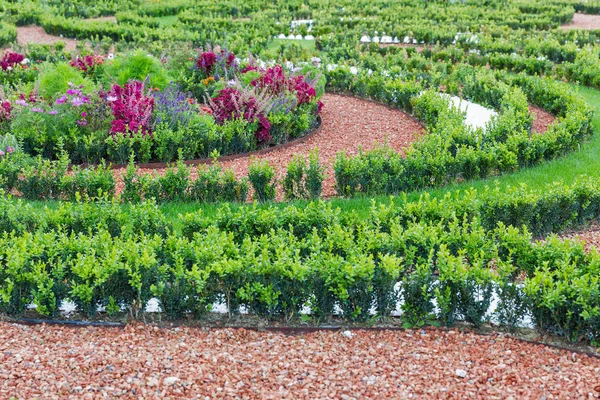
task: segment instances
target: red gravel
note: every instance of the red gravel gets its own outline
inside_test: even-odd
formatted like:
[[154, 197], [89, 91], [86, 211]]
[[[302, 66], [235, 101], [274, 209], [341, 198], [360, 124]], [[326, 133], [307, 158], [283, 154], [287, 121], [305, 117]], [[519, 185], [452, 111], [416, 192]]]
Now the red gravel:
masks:
[[[296, 153], [308, 158], [309, 151], [318, 147], [321, 161], [326, 167], [326, 176], [323, 186], [323, 195], [328, 198], [336, 194], [334, 187], [335, 178], [332, 166], [338, 152], [345, 150], [350, 154], [356, 154], [360, 146], [366, 150], [374, 147], [375, 142], [380, 143], [386, 142], [399, 152], [408, 147], [424, 130], [418, 121], [404, 112], [370, 101], [353, 97], [325, 93], [322, 100], [325, 105], [322, 114], [323, 123], [320, 130], [306, 141], [287, 147], [274, 150], [259, 157], [268, 160], [269, 164], [276, 167], [278, 181], [285, 177], [287, 165]], [[534, 115], [532, 132], [543, 133], [555, 119], [551, 114], [538, 107], [530, 105], [530, 110]], [[251, 157], [242, 157], [232, 160], [223, 162], [222, 167], [233, 168], [237, 178], [246, 177]], [[122, 175], [126, 169], [115, 169], [116, 192], [121, 193], [124, 187]], [[154, 173], [163, 174], [166, 169], [139, 169], [143, 173]], [[283, 200], [283, 192], [280, 187], [277, 193], [277, 200]], [[191, 176], [195, 178], [195, 171]]]
[[[374, 147], [375, 142], [382, 143], [386, 142], [393, 148], [399, 151], [408, 147], [424, 129], [417, 120], [405, 113], [374, 102], [358, 98], [331, 94], [325, 94], [322, 99], [325, 105], [322, 114], [322, 125], [320, 131], [303, 142], [296, 145], [273, 151], [259, 157], [268, 160], [269, 164], [276, 167], [278, 180], [284, 179], [287, 165], [297, 153], [308, 159], [309, 152], [314, 148], [318, 148], [321, 161], [327, 168], [323, 188], [323, 196], [333, 196], [335, 192], [334, 187], [335, 179], [332, 167], [337, 153], [345, 149], [350, 154], [355, 154], [361, 146], [366, 150]], [[221, 163], [224, 168], [234, 168], [236, 176], [241, 177], [247, 176], [250, 160], [249, 156]], [[124, 169], [114, 171], [117, 182], [117, 194], [123, 190], [122, 176]], [[278, 200], [282, 199], [282, 191], [278, 189]], [[154, 171], [164, 174], [164, 169]], [[150, 172], [150, 170], [141, 170], [141, 172]]]
[[65, 50], [70, 51], [75, 50], [77, 42], [75, 40], [47, 34], [43, 28], [39, 26], [32, 25], [26, 26], [17, 27], [17, 44], [24, 46], [31, 43], [40, 44], [52, 44], [61, 41], [66, 43]]
[[33, 398], [165, 398], [326, 399], [384, 399], [413, 398], [456, 399], [461, 398], [512, 399], [591, 399], [600, 396], [600, 360], [588, 356], [527, 343], [499, 335], [485, 336], [454, 331], [353, 331], [350, 338], [338, 332], [320, 332], [295, 336], [274, 333], [227, 329], [206, 331], [192, 328], [162, 329], [146, 325], [129, 325], [125, 329], [103, 328], [80, 329], [45, 326], [30, 327], [1, 323], [0, 328], [0, 397]]
[[544, 133], [548, 128], [548, 126], [552, 124], [555, 120], [554, 116], [548, 112], [536, 106], [529, 105], [529, 111], [534, 114], [534, 118], [531, 130], [532, 133]]
[[600, 29], [600, 15], [591, 15], [579, 13], [575, 13], [572, 21], [569, 23], [561, 26], [561, 29], [566, 30], [578, 29], [587, 30], [596, 30]]
[[592, 247], [600, 251], [600, 224], [594, 221], [590, 226], [583, 230], [568, 232], [559, 236], [564, 239], [574, 239], [582, 241], [584, 243], [586, 251], [591, 251]]

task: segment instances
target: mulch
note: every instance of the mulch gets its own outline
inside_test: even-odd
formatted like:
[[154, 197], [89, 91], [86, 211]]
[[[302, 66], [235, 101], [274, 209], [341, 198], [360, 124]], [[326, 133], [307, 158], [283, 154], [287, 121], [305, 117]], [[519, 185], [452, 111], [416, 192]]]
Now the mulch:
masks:
[[[331, 94], [325, 94], [322, 99], [325, 106], [322, 112], [322, 124], [319, 130], [312, 136], [291, 146], [282, 146], [259, 157], [267, 160], [276, 170], [276, 178], [280, 181], [285, 177], [287, 165], [297, 153], [307, 159], [311, 150], [318, 148], [320, 159], [326, 170], [323, 185], [323, 196], [328, 197], [335, 195], [333, 165], [338, 152], [345, 151], [350, 155], [358, 153], [359, 149], [368, 150], [374, 148], [377, 143], [381, 144], [385, 143], [397, 151], [405, 149], [420, 135], [424, 133], [423, 127], [415, 118], [401, 111], [370, 101], [354, 97]], [[232, 168], [237, 178], [246, 177], [252, 159], [248, 156], [225, 161], [220, 164], [225, 168]], [[114, 170], [117, 183], [117, 193], [121, 192], [124, 187], [122, 176], [126, 169]], [[164, 173], [165, 169], [145, 169], [141, 168], [139, 172], [151, 172]], [[278, 190], [278, 200], [282, 200], [282, 190]]]
[[590, 251], [593, 249], [600, 251], [600, 224], [598, 221], [594, 221], [588, 226], [584, 228], [568, 231], [561, 234], [560, 237], [563, 239], [571, 239], [580, 241], [584, 244], [586, 251]]
[[150, 325], [128, 325], [123, 329], [90, 327], [81, 329], [46, 325], [26, 326], [0, 322], [0, 397], [5, 398], [191, 398], [214, 399], [220, 398], [273, 399], [460, 399], [464, 398], [507, 399], [594, 399], [600, 395], [600, 360], [591, 356], [520, 341], [500, 334], [484, 336], [458, 330], [346, 331], [327, 331], [296, 335], [238, 329], [205, 330], [185, 327], [161, 329]]

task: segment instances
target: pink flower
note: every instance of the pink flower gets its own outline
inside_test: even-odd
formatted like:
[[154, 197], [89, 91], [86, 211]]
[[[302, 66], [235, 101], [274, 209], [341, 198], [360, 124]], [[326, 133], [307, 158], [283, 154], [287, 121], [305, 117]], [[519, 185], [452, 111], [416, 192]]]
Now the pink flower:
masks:
[[9, 147], [8, 145], [6, 150], [8, 154], [9, 154], [13, 153], [14, 149], [10, 146]]

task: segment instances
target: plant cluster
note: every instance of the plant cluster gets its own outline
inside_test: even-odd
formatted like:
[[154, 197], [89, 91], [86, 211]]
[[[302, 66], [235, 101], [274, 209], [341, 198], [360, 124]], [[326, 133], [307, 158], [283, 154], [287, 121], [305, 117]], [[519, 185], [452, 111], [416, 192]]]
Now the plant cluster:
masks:
[[[24, 143], [23, 149], [27, 154], [54, 159], [60, 157], [61, 145], [74, 163], [98, 163], [102, 160], [124, 164], [132, 151], [138, 162], [174, 161], [180, 149], [185, 159], [207, 158], [214, 150], [223, 155], [252, 151], [304, 135], [316, 126], [321, 107], [315, 88], [319, 81], [318, 76], [307, 70], [312, 77], [292, 73], [286, 79], [294, 84], [277, 96], [267, 94], [268, 89], [258, 90], [250, 82], [262, 73], [255, 70], [244, 73], [233, 53], [225, 50], [201, 52], [198, 59], [178, 60], [178, 56], [157, 58], [142, 51], [119, 56], [88, 54], [74, 56], [68, 63], [57, 60], [37, 61], [32, 79], [21, 75], [15, 80], [4, 77], [14, 74], [0, 74], [7, 83], [0, 124], [0, 134], [12, 133]], [[20, 62], [25, 55], [8, 52], [3, 56], [7, 63]], [[199, 72], [204, 78], [197, 80]]]
[[[491, 320], [510, 328], [518, 326], [527, 314], [541, 331], [562, 335], [572, 340], [597, 340], [599, 332], [598, 305], [600, 286], [597, 279], [598, 253], [585, 253], [581, 244], [554, 238], [536, 244], [525, 226], [522, 230], [499, 223], [489, 229], [482, 225], [468, 197], [459, 203], [429, 201], [373, 208], [366, 221], [353, 223], [326, 203], [313, 203], [302, 209], [293, 207], [226, 211], [216, 220], [194, 215], [185, 216], [187, 236], [179, 236], [168, 231], [153, 232], [160, 223], [150, 203], [134, 207], [133, 215], [153, 214], [152, 220], [133, 232], [131, 226], [116, 229], [120, 214], [112, 213], [114, 203], [64, 205], [62, 210], [49, 214], [38, 226], [30, 209], [17, 210], [16, 205], [5, 199], [0, 202], [0, 215], [14, 232], [2, 237], [2, 256], [0, 310], [11, 315], [20, 315], [31, 302], [41, 315], [55, 315], [63, 299], [73, 300], [83, 315], [94, 316], [102, 305], [109, 314], [127, 310], [136, 318], [150, 298], [156, 297], [165, 316], [179, 318], [192, 315], [199, 318], [221, 299], [233, 315], [243, 306], [260, 317], [275, 319], [298, 318], [304, 306], [309, 306], [314, 321], [325, 321], [337, 315], [347, 321], [367, 321], [374, 315], [384, 319], [399, 307], [404, 326], [418, 326], [435, 321], [450, 326], [460, 320], [479, 325]], [[599, 217], [597, 181], [584, 180], [572, 188], [563, 188], [563, 193], [579, 193], [588, 219]], [[528, 204], [531, 197], [513, 191], [513, 203]], [[493, 293], [498, 299], [496, 310], [489, 310]], [[70, 229], [49, 230], [49, 226], [57, 223]], [[94, 234], [82, 232], [84, 226], [92, 227]], [[537, 199], [557, 199], [543, 193]], [[562, 204], [559, 200], [545, 204]]]

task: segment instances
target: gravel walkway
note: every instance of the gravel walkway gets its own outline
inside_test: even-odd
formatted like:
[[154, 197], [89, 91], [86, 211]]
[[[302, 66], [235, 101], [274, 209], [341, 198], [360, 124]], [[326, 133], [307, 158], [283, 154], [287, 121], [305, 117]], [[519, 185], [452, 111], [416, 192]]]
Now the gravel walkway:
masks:
[[590, 226], [583, 230], [580, 230], [564, 233], [559, 236], [564, 239], [576, 239], [581, 241], [584, 243], [586, 251], [591, 251], [592, 247], [599, 251], [600, 251], [600, 224], [597, 222], [593, 222]]
[[499, 335], [485, 336], [454, 331], [353, 331], [347, 335], [339, 332], [320, 332], [295, 336], [274, 333], [227, 329], [207, 331], [191, 328], [161, 329], [146, 325], [129, 325], [125, 329], [103, 328], [73, 328], [42, 326], [31, 327], [2, 323], [0, 327], [0, 398], [35, 398], [160, 398], [321, 399], [397, 399], [401, 398], [436, 399], [476, 398], [481, 399], [594, 399], [600, 395], [600, 360], [584, 355], [523, 342]]
[[77, 40], [47, 34], [42, 27], [34, 25], [29, 26], [25, 26], [17, 27], [17, 44], [25, 46], [31, 43], [40, 44], [52, 44], [61, 41], [66, 43], [65, 49], [68, 51], [72, 51], [76, 49]]
[[[296, 153], [307, 158], [311, 150], [318, 147], [321, 161], [326, 168], [323, 190], [323, 197], [330, 197], [336, 194], [334, 187], [335, 181], [333, 166], [337, 153], [344, 150], [349, 154], [356, 154], [361, 146], [365, 150], [372, 149], [376, 143], [386, 143], [399, 152], [405, 149], [420, 135], [424, 134], [424, 129], [415, 118], [399, 110], [377, 103], [353, 97], [330, 94], [325, 94], [322, 99], [325, 105], [322, 114], [321, 130], [305, 141], [292, 146], [274, 150], [260, 157], [276, 168], [276, 176], [279, 182], [285, 177], [287, 165]], [[543, 133], [555, 119], [551, 114], [535, 106], [530, 106], [530, 110], [534, 115], [532, 132]], [[242, 157], [221, 163], [224, 168], [232, 168], [238, 178], [247, 176], [250, 157]], [[125, 168], [114, 170], [116, 181], [116, 192], [121, 193], [124, 187], [122, 176]], [[165, 169], [139, 169], [143, 173], [164, 173]], [[283, 191], [279, 186], [276, 200], [283, 201]], [[192, 179], [197, 175], [193, 171]]]
[[600, 29], [600, 15], [591, 15], [580, 13], [575, 13], [573, 19], [569, 24], [561, 25], [561, 29], [566, 30], [578, 29], [587, 30], [596, 30]]
[[[322, 125], [320, 131], [305, 141], [296, 145], [272, 151], [260, 157], [276, 168], [278, 181], [283, 179], [286, 173], [286, 167], [296, 153], [308, 159], [309, 152], [314, 148], [318, 148], [321, 161], [327, 168], [323, 188], [323, 195], [327, 197], [335, 195], [334, 185], [335, 179], [332, 167], [337, 153], [345, 149], [350, 154], [355, 154], [361, 146], [366, 150], [374, 147], [375, 142], [382, 143], [386, 142], [393, 148], [399, 151], [409, 146], [415, 139], [417, 135], [423, 132], [423, 128], [417, 120], [405, 113], [374, 102], [358, 98], [331, 94], [325, 94], [322, 99], [325, 106], [322, 112]], [[241, 177], [247, 176], [250, 160], [249, 156], [221, 163], [226, 168], [233, 168], [236, 176]], [[122, 175], [125, 169], [115, 170], [115, 175], [117, 182], [117, 194], [123, 190]], [[163, 174], [164, 170], [141, 170], [141, 172], [147, 172], [156, 171]], [[282, 199], [282, 190], [278, 190], [278, 200]]]

